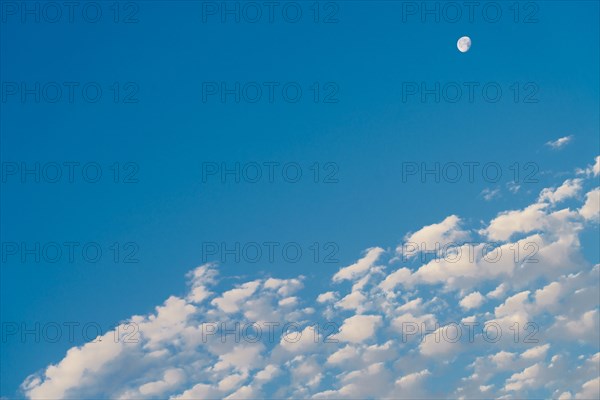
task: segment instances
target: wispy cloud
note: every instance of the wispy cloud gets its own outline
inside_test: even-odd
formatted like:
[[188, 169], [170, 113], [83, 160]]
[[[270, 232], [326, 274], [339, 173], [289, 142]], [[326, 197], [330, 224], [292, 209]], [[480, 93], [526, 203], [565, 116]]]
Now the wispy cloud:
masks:
[[547, 142], [546, 145], [554, 149], [560, 149], [564, 147], [573, 140], [573, 135], [569, 135], [569, 136], [562, 137], [556, 140]]
[[487, 188], [481, 192], [481, 194], [486, 201], [490, 201], [495, 198], [497, 198], [500, 194], [500, 189], [498, 188], [493, 189]]

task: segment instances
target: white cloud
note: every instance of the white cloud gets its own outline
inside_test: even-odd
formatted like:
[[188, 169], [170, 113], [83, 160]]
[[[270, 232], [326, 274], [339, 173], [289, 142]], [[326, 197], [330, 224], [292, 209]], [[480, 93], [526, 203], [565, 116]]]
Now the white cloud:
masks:
[[427, 377], [432, 374], [425, 368], [424, 370], [406, 375], [397, 380], [396, 380], [395, 384], [398, 388], [403, 390], [411, 388], [420, 383]]
[[597, 156], [593, 165], [589, 165], [587, 168], [583, 169], [579, 169], [575, 172], [580, 175], [592, 176], [596, 176], [600, 175], [600, 156]]
[[[422, 333], [426, 331], [431, 331], [435, 326], [437, 329], [437, 320], [433, 314], [428, 314], [416, 316], [411, 313], [406, 313], [397, 317], [392, 320], [392, 326], [397, 332], [406, 334], [407, 338], [413, 337], [420, 338]], [[414, 335], [410, 333], [414, 331]]]
[[268, 382], [281, 373], [281, 371], [279, 367], [275, 365], [271, 364], [269, 364], [262, 370], [257, 373], [255, 377], [258, 381]]
[[353, 291], [348, 295], [343, 298], [339, 301], [335, 303], [335, 306], [343, 309], [350, 310], [356, 310], [361, 313], [363, 309], [363, 303], [367, 300], [366, 296], [359, 291]]
[[[455, 215], [451, 215], [443, 220], [442, 222], [426, 226], [411, 234], [406, 235], [403, 246], [399, 246], [395, 251], [409, 258], [415, 256], [420, 251], [433, 251], [438, 247], [442, 247], [447, 244], [454, 243], [459, 243], [469, 239], [469, 233], [461, 228], [461, 221], [459, 217]], [[414, 245], [417, 249], [415, 252], [410, 244]]]
[[536, 290], [535, 295], [536, 304], [541, 307], [550, 306], [554, 305], [558, 300], [561, 293], [562, 285], [558, 282], [552, 282], [546, 286], [541, 289]]
[[340, 328], [340, 332], [336, 336], [336, 338], [342, 341], [354, 343], [359, 343], [370, 339], [375, 333], [376, 328], [382, 323], [382, 317], [378, 315], [356, 315], [346, 319]]
[[500, 193], [500, 189], [497, 188], [493, 189], [485, 188], [481, 193], [481, 194], [486, 201], [490, 201], [493, 199], [498, 197]]
[[237, 345], [229, 352], [219, 355], [217, 363], [212, 367], [216, 371], [223, 371], [232, 368], [238, 371], [245, 372], [260, 363], [260, 356], [262, 349], [262, 344], [242, 343], [244, 344]]
[[578, 392], [575, 396], [576, 399], [596, 399], [600, 398], [600, 377], [597, 377], [588, 381], [583, 384], [580, 392]]
[[573, 137], [571, 134], [570, 136], [568, 136], [562, 137], [553, 141], [547, 141], [546, 145], [554, 149], [558, 149], [562, 148], [572, 141]]
[[383, 248], [376, 247], [367, 250], [366, 255], [358, 261], [358, 262], [347, 267], [341, 268], [333, 277], [333, 281], [337, 282], [345, 280], [353, 280], [361, 277], [367, 273], [375, 264], [379, 258], [384, 252]]
[[585, 203], [579, 210], [579, 214], [588, 220], [593, 220], [597, 221], [600, 220], [600, 188], [596, 188], [586, 194], [586, 199]]
[[506, 382], [505, 389], [507, 391], [519, 391], [525, 388], [530, 387], [536, 387], [541, 386], [544, 382], [540, 381], [538, 378], [541, 372], [541, 368], [540, 364], [536, 364], [524, 369], [522, 372], [513, 374]]
[[598, 156], [595, 158], [595, 162], [594, 164], [591, 168], [591, 173], [592, 171], [593, 176], [599, 176], [600, 174], [600, 156]]
[[385, 291], [391, 291], [397, 287], [400, 284], [407, 281], [410, 278], [411, 274], [410, 270], [407, 268], [400, 268], [387, 276], [379, 285], [380, 288]]
[[346, 345], [345, 347], [338, 350], [327, 358], [327, 363], [332, 364], [341, 364], [345, 362], [353, 359], [358, 356], [359, 352], [353, 345]]
[[478, 292], [477, 291], [472, 293], [471, 293], [463, 298], [459, 303], [462, 308], [466, 310], [474, 309], [475, 308], [479, 308], [485, 301], [485, 297]]
[[521, 357], [527, 359], [534, 359], [541, 358], [545, 357], [545, 356], [548, 351], [550, 347], [550, 344], [547, 344], [543, 345], [537, 346], [527, 350], [521, 354]]
[[213, 300], [212, 304], [218, 307], [226, 313], [234, 313], [239, 311], [241, 304], [249, 297], [254, 294], [260, 285], [260, 281], [254, 281], [245, 283], [237, 288], [224, 292], [222, 296]]
[[501, 298], [505, 293], [507, 289], [507, 285], [504, 283], [499, 284], [494, 290], [491, 291], [485, 296], [495, 299]]
[[331, 291], [324, 293], [320, 294], [317, 298], [317, 302], [321, 303], [325, 303], [334, 301], [338, 298], [338, 294], [336, 292]]
[[586, 340], [592, 343], [597, 343], [599, 338], [600, 323], [599, 322], [599, 313], [598, 309], [594, 309], [585, 312], [577, 317], [571, 317], [561, 316], [557, 317], [557, 326], [567, 331], [573, 338], [577, 338], [582, 340]]
[[460, 348], [460, 338], [462, 334], [462, 327], [456, 323], [455, 324], [442, 326], [431, 333], [424, 336], [422, 341], [419, 346], [419, 349], [422, 354], [426, 356], [435, 356], [446, 355], [458, 351]]
[[310, 326], [309, 326], [298, 332], [289, 332], [288, 334], [282, 335], [280, 342], [280, 346], [288, 352], [297, 353], [303, 353], [316, 348], [320, 338], [319, 332]]
[[482, 231], [490, 240], [497, 241], [495, 240], [503, 241], [508, 240], [514, 233], [526, 233], [543, 228], [544, 222], [546, 204], [541, 204], [537, 203], [529, 206], [522, 210], [511, 211], [500, 213], [496, 218], [492, 220], [487, 228]]
[[264, 288], [267, 289], [276, 290], [278, 294], [285, 297], [290, 295], [296, 292], [303, 287], [302, 279], [304, 278], [301, 275], [300, 279], [296, 278], [288, 279], [282, 279], [268, 278], [264, 283]]
[[413, 300], [409, 301], [402, 305], [398, 307], [397, 307], [396, 311], [404, 313], [413, 310], [419, 310], [421, 307], [423, 303], [423, 299], [422, 298], [418, 298]]
[[578, 195], [582, 188], [583, 179], [567, 179], [562, 185], [555, 189], [553, 188], [547, 188], [542, 190], [539, 197], [539, 202], [548, 202], [552, 204], [560, 202], [566, 199], [574, 197]]
[[187, 301], [195, 303], [200, 303], [213, 294], [207, 287], [215, 283], [215, 279], [217, 275], [217, 272], [214, 264], [209, 263], [196, 268], [186, 275], [190, 282], [191, 290], [187, 297]]
[[[122, 323], [139, 327], [139, 341], [125, 344], [126, 325], [102, 335], [101, 340], [70, 349], [60, 361], [27, 378], [21, 386], [24, 396], [36, 398], [285, 398], [419, 398], [450, 397], [457, 398], [550, 397], [583, 397], [597, 395], [600, 352], [598, 348], [599, 312], [598, 306], [600, 266], [587, 261], [578, 237], [585, 227], [597, 227], [593, 219], [599, 189], [594, 189], [583, 199], [579, 190], [590, 182], [570, 179], [555, 189], [543, 190], [536, 202], [516, 210], [501, 212], [486, 225], [469, 226], [455, 215], [401, 237], [428, 244], [467, 240], [481, 227], [482, 240], [501, 241], [485, 251], [486, 242], [474, 246], [472, 259], [466, 244], [456, 249], [464, 254], [456, 263], [440, 258], [420, 264], [416, 257], [409, 258], [409, 266], [396, 267], [396, 260], [385, 260], [382, 247], [371, 248], [354, 264], [339, 270], [331, 280], [317, 276], [325, 286], [319, 295], [303, 275], [286, 279], [250, 277], [247, 282], [225, 279], [219, 283], [216, 265], [206, 264], [188, 273], [189, 290], [185, 295], [169, 297], [149, 315], [135, 315]], [[481, 342], [481, 334], [476, 334], [474, 344], [463, 339], [452, 343], [454, 332], [449, 320], [465, 323], [498, 323], [506, 334], [498, 343]], [[514, 343], [511, 327], [518, 321], [523, 339], [525, 323], [532, 321], [539, 325], [539, 344]], [[237, 323], [254, 322], [263, 327], [261, 336], [254, 342], [233, 333]], [[284, 340], [282, 333], [286, 321], [295, 323], [288, 340]], [[572, 198], [573, 208], [555, 209], [557, 203]], [[492, 263], [483, 256], [494, 252], [505, 255]], [[265, 327], [269, 321], [278, 324], [271, 331]], [[532, 256], [532, 247], [536, 263], [522, 256]]]
[[44, 373], [43, 380], [36, 376], [31, 376], [23, 383], [22, 388], [29, 398], [40, 399], [52, 399], [63, 398], [71, 388], [93, 384], [94, 374], [100, 372], [104, 365], [118, 358], [122, 350], [123, 343], [112, 340], [113, 332], [104, 334], [100, 341], [88, 343], [81, 347], [71, 348], [61, 362], [56, 365], [50, 365]]
[[154, 396], [163, 394], [167, 390], [175, 388], [185, 380], [185, 374], [183, 369], [172, 368], [165, 371], [162, 379], [157, 381], [147, 383], [140, 386], [139, 391], [142, 395]]
[[508, 367], [514, 363], [515, 357], [516, 355], [513, 353], [505, 351], [502, 351], [490, 356], [490, 360], [494, 363], [496, 367], [500, 369], [504, 369]]

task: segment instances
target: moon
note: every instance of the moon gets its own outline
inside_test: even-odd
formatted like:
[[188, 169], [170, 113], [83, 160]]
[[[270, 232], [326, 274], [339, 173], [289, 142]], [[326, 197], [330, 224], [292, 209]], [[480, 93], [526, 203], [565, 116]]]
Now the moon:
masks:
[[464, 36], [457, 40], [457, 47], [460, 52], [465, 53], [471, 48], [471, 40], [468, 36]]

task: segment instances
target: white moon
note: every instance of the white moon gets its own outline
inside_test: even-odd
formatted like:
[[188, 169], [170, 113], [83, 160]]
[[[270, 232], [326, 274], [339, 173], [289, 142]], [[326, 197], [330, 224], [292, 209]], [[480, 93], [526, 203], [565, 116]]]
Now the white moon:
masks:
[[462, 36], [457, 42], [457, 47], [460, 52], [464, 53], [468, 51], [470, 51], [469, 50], [471, 46], [471, 39], [467, 36]]

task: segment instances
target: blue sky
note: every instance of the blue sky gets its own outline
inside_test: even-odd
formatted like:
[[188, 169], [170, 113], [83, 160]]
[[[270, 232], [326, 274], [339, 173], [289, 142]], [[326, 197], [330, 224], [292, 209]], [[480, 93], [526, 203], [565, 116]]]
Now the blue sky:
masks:
[[[315, 300], [321, 294], [335, 291], [339, 302], [348, 288], [331, 277], [379, 247], [385, 251], [358, 275], [341, 281], [373, 277], [361, 290], [368, 300], [377, 293], [375, 281], [404, 266], [415, 272], [425, 264], [417, 260], [393, 261], [396, 249], [416, 232], [457, 215], [460, 222], [448, 225], [444, 241], [465, 230], [460, 240], [511, 242], [539, 233], [546, 239], [568, 244], [570, 264], [552, 274], [542, 271], [471, 280], [428, 283], [417, 276], [390, 290], [396, 308], [419, 298], [424, 306], [413, 317], [433, 314], [440, 323], [474, 316], [473, 309], [458, 306], [459, 301], [475, 291], [485, 296], [504, 282], [508, 291], [495, 301], [485, 301], [476, 318], [501, 319], [495, 307], [528, 289], [532, 294], [556, 281], [563, 289], [597, 294], [598, 222], [584, 205], [594, 206], [598, 177], [593, 166], [600, 151], [598, 2], [518, 2], [518, 16], [508, 3], [484, 3], [499, 6], [503, 14], [495, 24], [477, 10], [470, 22], [464, 4], [459, 22], [405, 13], [418, 2], [348, 1], [321, 3], [316, 23], [313, 2], [282, 3], [270, 23], [205, 13], [219, 3], [188, 1], [120, 2], [118, 23], [112, 2], [92, 3], [103, 13], [95, 24], [77, 8], [70, 22], [64, 7], [60, 22], [50, 23], [52, 9], [22, 16], [24, 2], [1, 3], [1, 218], [2, 250], [1, 287], [1, 396], [20, 398], [31, 391], [20, 385], [30, 376], [64, 360], [67, 350], [88, 343], [80, 327], [88, 323], [99, 324], [103, 334], [134, 315], [149, 315], [170, 296], [188, 297], [186, 272], [210, 261], [219, 275], [209, 287], [215, 299], [238, 285], [259, 280], [255, 295], [278, 302], [265, 286], [268, 278], [301, 279], [297, 309], [315, 308], [313, 314], [296, 314], [279, 307], [280, 318], [294, 316], [305, 323], [332, 320], [340, 326], [354, 315], [381, 315], [376, 337], [360, 343], [347, 341], [358, 353], [391, 340], [387, 330], [400, 315], [385, 314], [377, 305], [349, 308]], [[591, 297], [547, 309], [533, 303], [525, 308], [543, 328], [546, 359], [534, 370], [542, 381], [555, 354], [567, 371], [589, 362], [597, 367], [597, 335], [558, 341], [550, 328], [587, 315], [598, 335], [598, 300]], [[223, 376], [190, 376], [187, 361], [173, 358], [162, 369], [143, 363], [140, 353], [123, 351], [121, 363], [134, 362], [135, 379], [114, 385], [114, 392], [105, 392], [107, 375], [100, 370], [80, 387], [65, 388], [64, 396], [145, 397], [137, 388], [171, 369], [174, 385], [154, 397], [177, 396], [199, 383], [213, 384]], [[518, 356], [534, 345], [511, 348], [467, 346], [461, 355], [443, 354], [465, 368], [451, 372], [433, 368], [424, 355], [392, 342], [397, 358], [414, 364], [415, 370], [381, 361], [393, 379], [429, 377], [432, 394], [460, 397], [460, 381], [475, 359], [504, 351]], [[284, 374], [260, 388], [260, 397], [278, 395], [304, 397], [345, 387], [342, 377], [353, 372], [351, 364], [346, 371], [322, 372], [323, 380], [314, 386]], [[523, 361], [478, 386], [495, 385], [489, 395], [554, 396], [580, 393], [585, 382], [557, 383], [555, 387], [532, 386], [501, 392], [510, 378], [537, 363]], [[300, 261], [292, 262], [276, 250], [273, 263], [263, 253], [258, 262], [206, 255], [207, 246], [234, 247], [269, 241], [302, 249]], [[256, 366], [233, 369], [241, 387], [276, 360], [293, 376], [294, 363], [312, 363], [309, 353], [288, 365], [271, 343]], [[511, 220], [508, 224], [514, 235], [504, 236], [492, 222], [501, 212], [524, 209], [547, 203], [534, 218], [546, 221], [542, 226]], [[258, 102], [203, 93], [214, 81], [229, 88], [257, 83], [264, 91]], [[408, 165], [421, 167], [463, 165], [463, 177], [456, 182], [415, 175], [402, 178]], [[255, 183], [202, 173], [209, 166], [251, 168], [261, 166], [262, 179]], [[191, 320], [248, 320], [208, 300], [197, 308]], [[63, 325], [63, 337], [55, 343], [20, 335], [22, 324], [31, 329], [37, 323]], [[38, 243], [41, 249], [57, 242], [63, 252], [56, 262], [20, 253]], [[472, 183], [466, 177], [465, 163], [499, 166], [503, 176], [493, 184], [477, 166]], [[64, 242], [74, 242], [103, 251], [98, 262], [90, 262], [77, 250], [69, 261]], [[286, 163], [300, 168], [303, 176], [294, 184], [281, 170]], [[300, 21], [292, 24], [281, 11], [285, 5], [303, 10]], [[463, 34], [472, 37], [473, 46], [467, 54], [457, 51], [456, 42]], [[286, 85], [303, 90], [298, 102], [288, 101], [281, 89]], [[365, 380], [380, 366], [352, 364]], [[481, 88], [501, 88], [503, 97], [492, 103]], [[73, 341], [68, 339], [63, 323], [78, 322]], [[437, 88], [441, 97], [421, 96], [420, 87]], [[474, 101], [468, 101], [465, 82], [475, 84]], [[37, 162], [41, 176], [21, 175], [23, 168], [34, 169]], [[455, 86], [465, 90], [460, 101], [450, 101]], [[96, 103], [88, 100], [99, 86], [103, 95]], [[272, 183], [265, 163], [277, 163]], [[554, 213], [566, 209], [573, 213], [565, 221]], [[51, 103], [56, 86], [62, 90], [62, 99]], [[61, 166], [58, 182], [51, 182], [55, 165]], [[39, 102], [27, 91], [40, 85]], [[227, 392], [205, 392], [202, 396], [225, 397]], [[372, 392], [356, 397], [382, 397], [388, 393]], [[268, 84], [275, 88], [272, 103], [267, 97]], [[464, 386], [467, 396], [485, 396]], [[578, 271], [589, 280], [568, 279]], [[72, 183], [65, 162], [74, 166]], [[402, 393], [422, 395], [415, 387]], [[408, 87], [420, 89], [414, 96], [406, 92]], [[103, 173], [93, 184], [95, 170]], [[17, 325], [19, 333], [7, 335]]]

